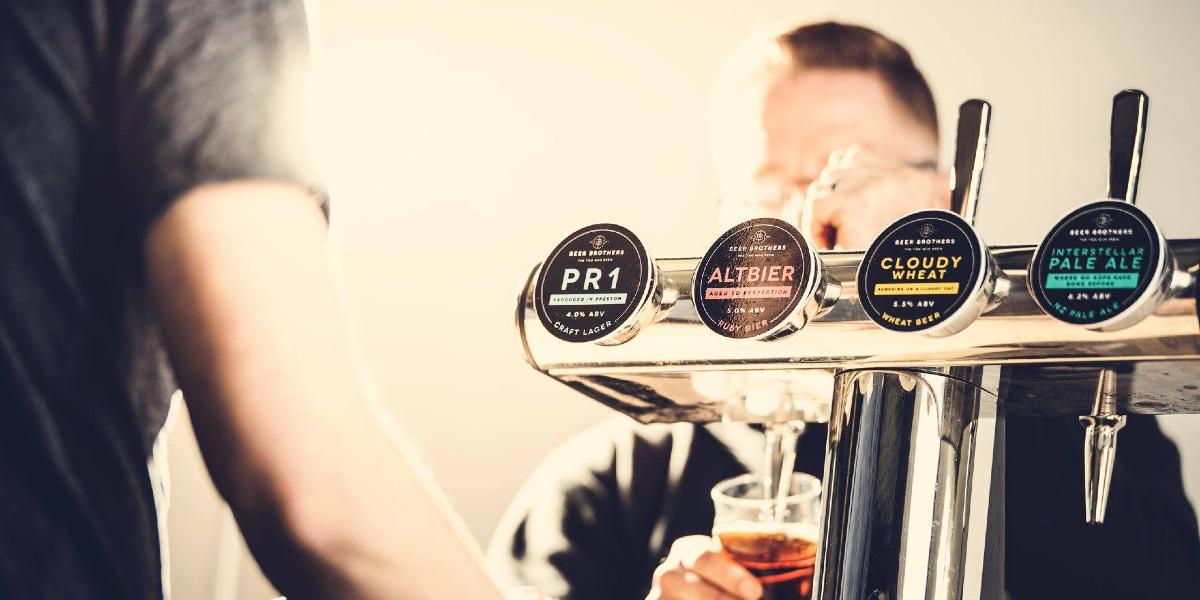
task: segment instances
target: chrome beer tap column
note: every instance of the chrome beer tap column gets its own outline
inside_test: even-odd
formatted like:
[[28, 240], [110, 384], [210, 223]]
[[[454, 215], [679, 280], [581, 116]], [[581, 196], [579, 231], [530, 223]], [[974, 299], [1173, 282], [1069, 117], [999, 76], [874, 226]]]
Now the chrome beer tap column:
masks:
[[[1002, 589], [1002, 560], [994, 555], [1003, 545], [988, 536], [1003, 534], [999, 527], [988, 528], [989, 509], [998, 507], [992, 482], [1002, 471], [1003, 428], [996, 414], [1002, 368], [994, 365], [952, 368], [844, 370], [836, 377], [825, 466], [822, 532], [813, 599], [991, 598]], [[892, 336], [945, 337], [958, 333], [999, 303], [1007, 289], [1007, 280], [971, 225], [977, 205], [991, 111], [988, 103], [974, 99], [960, 106], [951, 211], [930, 210], [909, 214], [884, 230], [864, 255], [857, 276], [857, 294], [868, 317]]]

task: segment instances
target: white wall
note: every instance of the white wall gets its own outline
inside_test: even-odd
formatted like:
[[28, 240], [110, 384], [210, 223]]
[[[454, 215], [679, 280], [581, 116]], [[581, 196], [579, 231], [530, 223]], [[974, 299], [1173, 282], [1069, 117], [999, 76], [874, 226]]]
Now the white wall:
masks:
[[[715, 1], [563, 2], [555, 0], [433, 0], [402, 2], [339, 0], [321, 5], [325, 102], [336, 109], [327, 130], [328, 165], [335, 179], [341, 251], [350, 296], [360, 320], [363, 344], [381, 390], [421, 447], [476, 538], [484, 542], [513, 492], [541, 455], [572, 433], [610, 413], [531, 370], [521, 361], [512, 320], [516, 294], [529, 269], [563, 233], [586, 223], [609, 219], [638, 231], [656, 256], [697, 255], [712, 236], [716, 188], [706, 147], [708, 91], [725, 56], [753, 30], [775, 22], [827, 17], [873, 25], [909, 46], [937, 93], [945, 140], [951, 138], [957, 103], [971, 96], [991, 100], [995, 114], [978, 224], [992, 243], [1034, 242], [1062, 211], [1104, 194], [1108, 114], [1112, 94], [1124, 87], [1140, 87], [1152, 97], [1140, 202], [1171, 236], [1199, 236], [1192, 163], [1200, 159], [1200, 124], [1190, 106], [1200, 94], [1200, 5], [1192, 2], [881, 2]], [[213, 510], [203, 476], [177, 475], [174, 522], [179, 524], [173, 544], [178, 598], [211, 597], [211, 588], [199, 583], [212, 568]], [[1190, 492], [1200, 500], [1200, 420], [1189, 417], [1163, 420], [1183, 449]], [[198, 469], [183, 426], [173, 441], [181, 470]], [[243, 583], [242, 597], [265, 597], [265, 588]]]

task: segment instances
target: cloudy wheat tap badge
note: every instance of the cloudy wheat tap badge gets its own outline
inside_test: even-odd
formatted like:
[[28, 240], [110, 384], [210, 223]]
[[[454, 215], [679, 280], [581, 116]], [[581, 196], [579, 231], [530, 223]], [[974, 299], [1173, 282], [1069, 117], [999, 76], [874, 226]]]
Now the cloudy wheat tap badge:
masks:
[[976, 292], [982, 279], [984, 258], [982, 244], [973, 229], [959, 216], [944, 210], [927, 210], [913, 213], [896, 221], [879, 235], [868, 250], [858, 272], [858, 285], [860, 301], [867, 315], [880, 326], [894, 331], [911, 332], [926, 331], [944, 323], [959, 311], [971, 309], [965, 305]]
[[536, 311], [542, 323], [551, 334], [564, 341], [581, 342], [619, 343], [634, 333], [657, 284], [657, 276], [653, 263], [639, 239], [626, 228], [612, 224], [600, 224], [583, 228], [571, 234], [556, 246], [541, 267], [535, 287]]
[[726, 337], [742, 339], [767, 339], [788, 333], [803, 325], [803, 305], [811, 299], [817, 277], [817, 259], [815, 252], [796, 228], [785, 221], [771, 218], [760, 218], [744, 222], [723, 233], [706, 253], [694, 275], [693, 296], [699, 316], [710, 329]]

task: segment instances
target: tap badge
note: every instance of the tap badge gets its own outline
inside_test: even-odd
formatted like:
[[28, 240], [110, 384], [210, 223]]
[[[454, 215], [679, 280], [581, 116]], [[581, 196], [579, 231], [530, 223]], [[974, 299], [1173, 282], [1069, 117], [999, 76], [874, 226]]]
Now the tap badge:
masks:
[[557, 338], [571, 342], [595, 342], [608, 337], [637, 315], [648, 299], [654, 284], [653, 264], [639, 239], [627, 229], [613, 224], [599, 224], [580, 229], [569, 236], [557, 246], [543, 263], [537, 278], [535, 290], [536, 311], [545, 328]]
[[1060, 220], [1045, 238], [1032, 259], [1028, 281], [1031, 293], [1044, 311], [1058, 320], [1077, 325], [1097, 325], [1121, 315], [1143, 297], [1162, 271], [1164, 260], [1160, 234], [1147, 216], [1133, 205], [1117, 200], [1104, 200], [1076, 209]]
[[713, 331], [730, 338], [768, 339], [791, 331], [794, 327], [794, 316], [811, 295], [815, 282], [816, 255], [813, 249], [795, 227], [780, 219], [760, 218], [744, 222], [725, 232], [708, 250], [695, 271], [693, 283], [693, 300], [701, 320]]
[[923, 210], [903, 217], [886, 228], [875, 240], [865, 254], [857, 275], [858, 291], [861, 304], [868, 317], [883, 328], [902, 332], [920, 332], [936, 327], [964, 308], [983, 280], [985, 258], [982, 244], [974, 230], [959, 215], [943, 210]]

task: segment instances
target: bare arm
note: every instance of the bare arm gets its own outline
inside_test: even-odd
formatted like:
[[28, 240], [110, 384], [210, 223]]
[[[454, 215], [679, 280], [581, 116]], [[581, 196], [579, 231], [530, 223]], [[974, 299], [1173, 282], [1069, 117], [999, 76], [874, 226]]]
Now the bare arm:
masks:
[[253, 552], [275, 586], [292, 598], [501, 598], [481, 567], [480, 553], [395, 438], [386, 432], [360, 384], [327, 259], [325, 223], [312, 200], [296, 185], [248, 181], [200, 186], [174, 203], [152, 226], [145, 241], [146, 270], [164, 326], [172, 361], [189, 406], [204, 457], [220, 493], [228, 501]]

